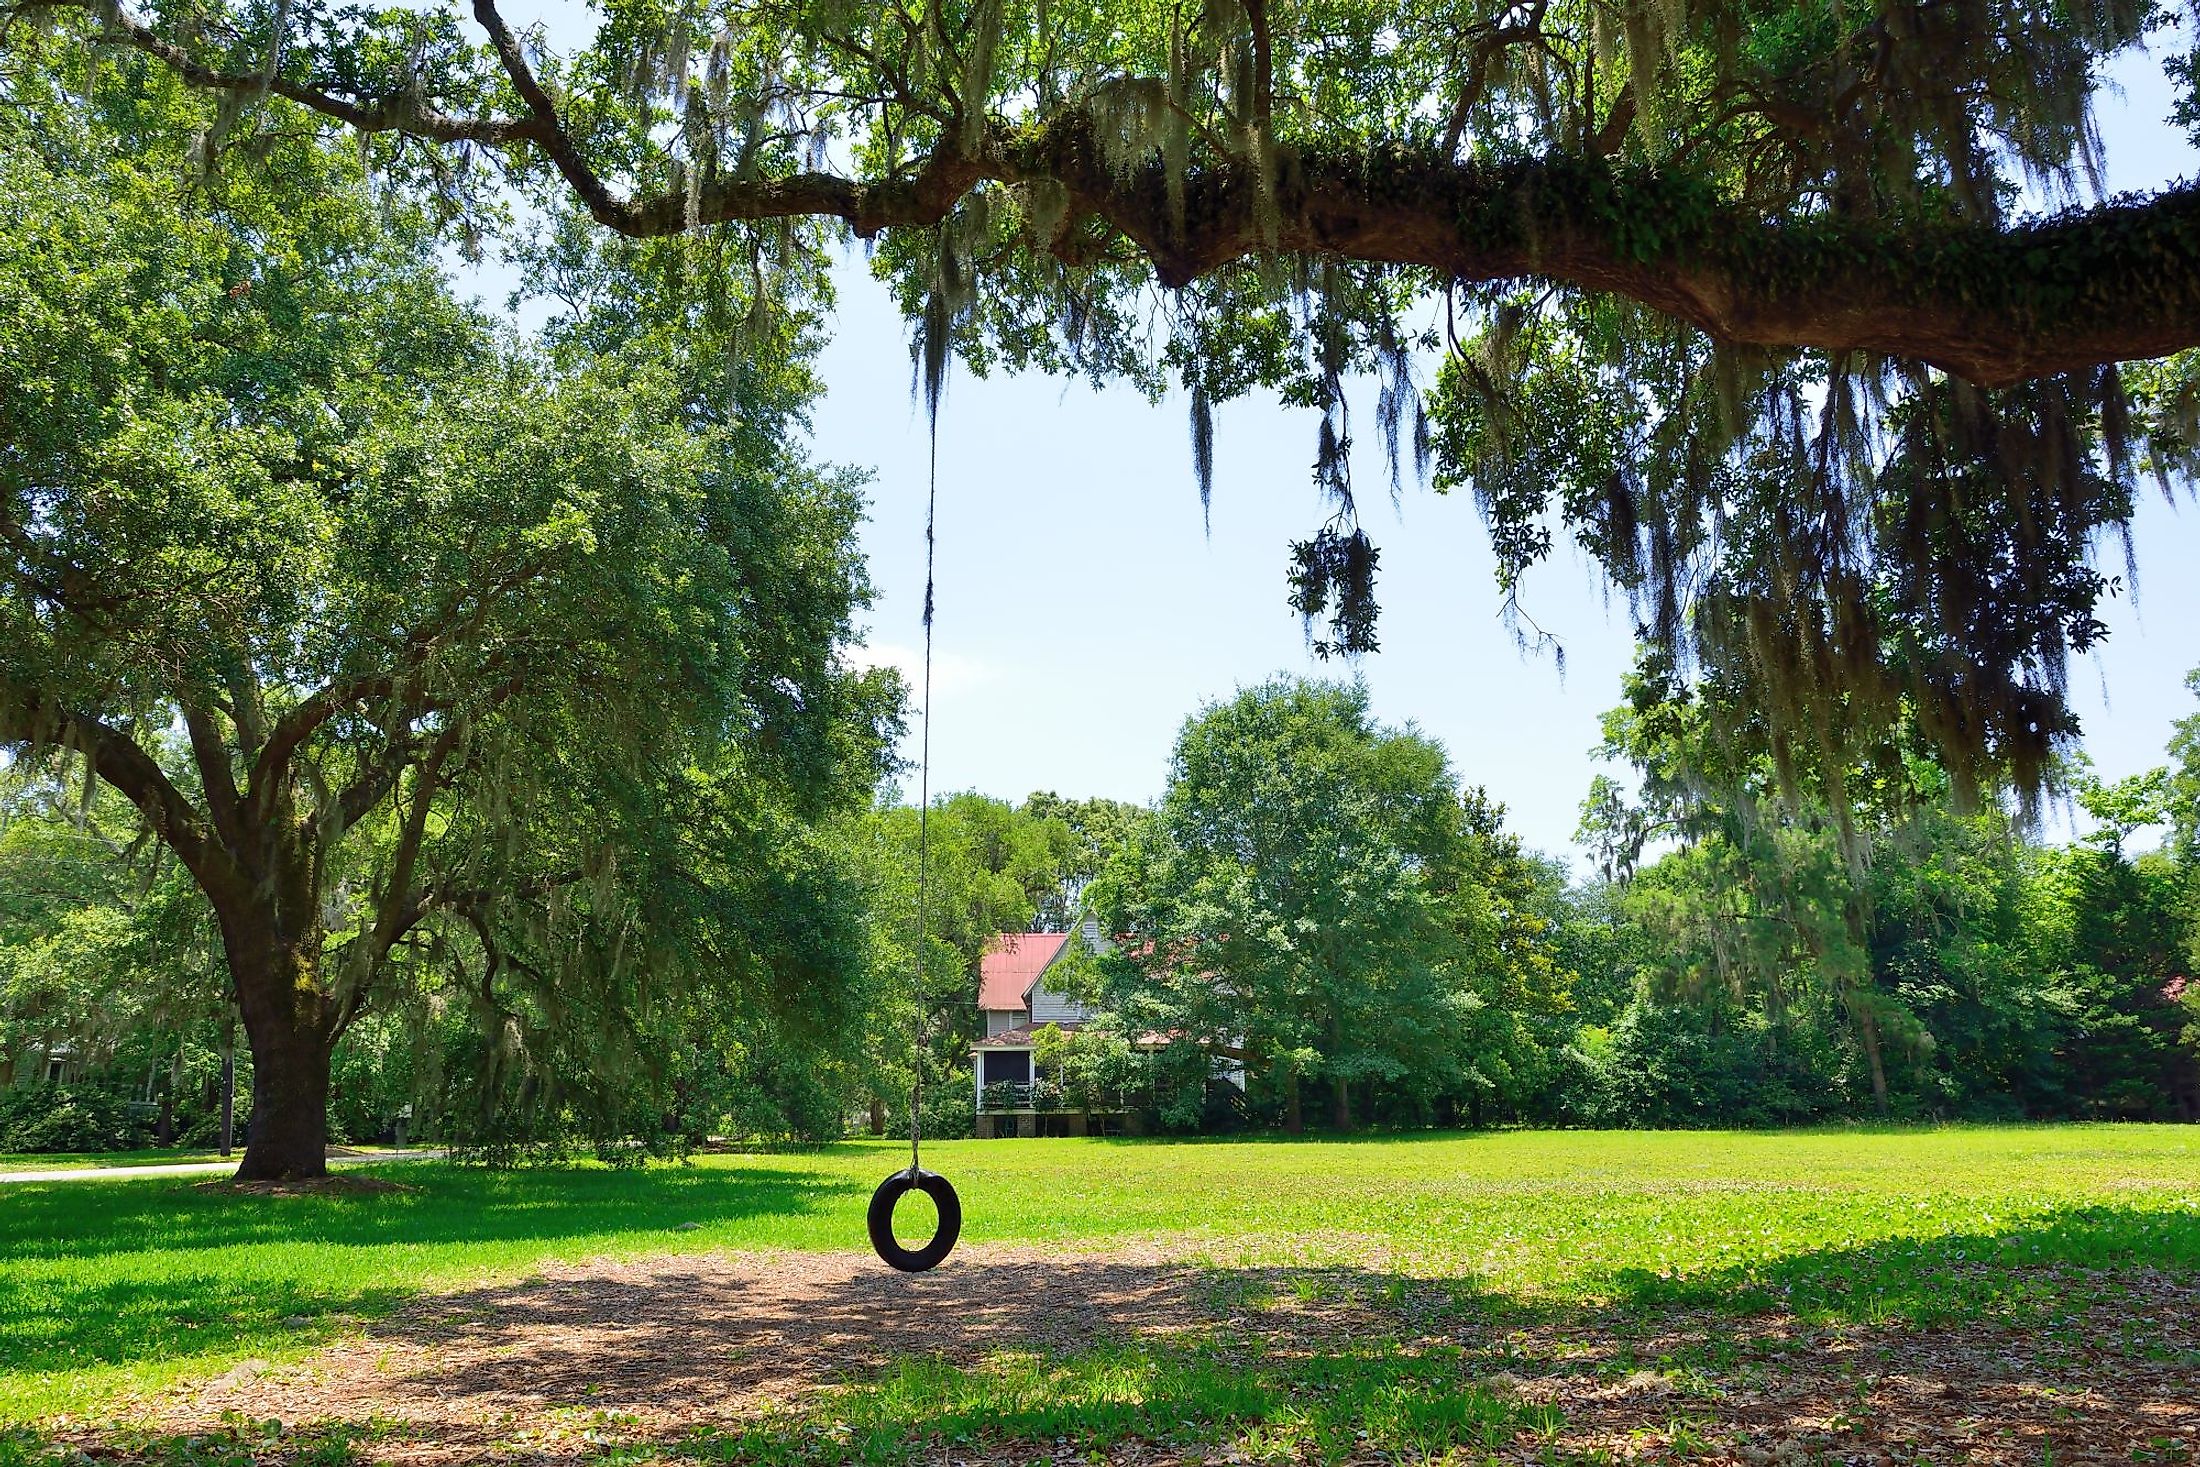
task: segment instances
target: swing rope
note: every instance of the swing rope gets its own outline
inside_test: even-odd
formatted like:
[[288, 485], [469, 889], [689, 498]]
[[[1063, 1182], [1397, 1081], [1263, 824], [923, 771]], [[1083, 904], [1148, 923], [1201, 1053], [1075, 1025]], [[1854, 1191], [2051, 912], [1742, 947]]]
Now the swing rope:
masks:
[[[929, 923], [929, 746], [934, 637], [935, 545], [938, 473], [936, 391], [934, 395], [925, 526], [924, 662], [922, 688], [916, 950], [915, 954], [916, 1008], [912, 1037], [913, 1064], [910, 1099], [910, 1168], [890, 1174], [874, 1193], [867, 1215], [867, 1229], [874, 1249], [889, 1266], [910, 1274], [929, 1270], [947, 1257], [959, 1237], [962, 1218], [960, 1200], [947, 1177], [921, 1170], [920, 1159], [924, 1048], [927, 1023], [925, 958]], [[933, 1201], [937, 1220], [932, 1238], [919, 1248], [905, 1247], [895, 1235], [893, 1221], [896, 1203], [910, 1191], [922, 1191]]]
[[918, 1006], [913, 1043], [913, 1065], [910, 1115], [911, 1177], [919, 1172], [920, 1123], [925, 1012], [925, 951], [928, 933], [929, 724], [932, 705], [932, 679], [935, 579], [934, 575], [937, 483], [937, 426], [935, 417], [930, 435], [927, 507], [925, 525], [925, 587], [922, 618], [924, 640], [920, 742], [920, 821], [917, 906], [918, 924], [915, 962]]

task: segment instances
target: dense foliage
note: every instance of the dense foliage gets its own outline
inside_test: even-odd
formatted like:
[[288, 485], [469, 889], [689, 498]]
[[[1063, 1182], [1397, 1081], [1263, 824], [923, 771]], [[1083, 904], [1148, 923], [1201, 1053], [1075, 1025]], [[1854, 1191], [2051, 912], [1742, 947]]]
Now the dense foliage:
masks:
[[[1420, 1117], [1481, 1116], [1485, 1096], [1532, 1091], [1539, 1083], [1534, 1024], [1564, 999], [1532, 909], [1533, 871], [1500, 827], [1501, 811], [1478, 791], [1461, 791], [1440, 746], [1423, 736], [1374, 724], [1359, 686], [1280, 682], [1246, 691], [1190, 720], [1176, 744], [1169, 787], [1156, 813], [1110, 868], [1095, 896], [1103, 925], [1123, 943], [1102, 994], [1134, 1033], [1163, 1036], [1180, 1065], [1199, 1053], [1242, 1063], [1256, 1109], [1303, 1127], [1302, 1088], [1311, 1082], [1327, 1092], [1332, 1125], [1354, 1124], [1354, 1093], [1404, 1099]], [[1178, 1122], [1197, 1120], [1206, 1097], [1195, 1087], [1178, 1100]]]
[[[2108, 786], [2074, 771], [2093, 833], [2062, 847], [2031, 841], [2010, 809], [1959, 810], [1923, 767], [1847, 821], [1820, 805], [1785, 805], [1771, 754], [1742, 750], [1652, 650], [1608, 726], [1607, 755], [1636, 767], [1637, 788], [1600, 776], [1585, 807], [1584, 839], [1604, 848], [1607, 869], [1581, 885], [1523, 854], [1479, 791], [1460, 790], [1439, 749], [1417, 735], [1372, 725], [1355, 687], [1278, 682], [1209, 708], [1185, 726], [1167, 796], [1095, 891], [1124, 946], [1095, 988], [1135, 1034], [1165, 1039], [1151, 1063], [1176, 1078], [1162, 1120], [1212, 1125], [1204, 1083], [1241, 1064], [1251, 1121], [1297, 1126], [1302, 1076], [1329, 1088], [1332, 1124], [1463, 1119], [1632, 1125], [1781, 1124], [1860, 1116], [2194, 1119], [2200, 1108], [2200, 866], [2178, 842], [2191, 823], [2196, 714], [2178, 725], [2171, 766]], [[2126, 849], [2145, 829], [2172, 831], [2162, 850]]]
[[[916, 954], [917, 811], [891, 799], [831, 818], [794, 846], [834, 896], [829, 922], [831, 968], [789, 968], [807, 992], [771, 1003], [767, 975], [665, 995], [653, 1008], [587, 1008], [558, 988], [498, 990], [503, 1004], [531, 1003], [504, 1056], [460, 991], [424, 982], [353, 1024], [334, 1054], [330, 1135], [387, 1139], [409, 1112], [411, 1136], [458, 1142], [489, 1160], [552, 1155], [591, 1136], [615, 1159], [724, 1136], [764, 1144], [903, 1131], [920, 1064], [926, 1135], [969, 1134], [979, 962], [1000, 931], [1070, 930], [1090, 913], [1114, 939], [1092, 954], [1075, 941], [1047, 980], [1101, 1010], [1082, 1030], [1039, 1030], [1037, 1060], [1047, 1105], [1135, 1115], [1168, 1130], [1528, 1123], [1634, 1126], [1786, 1125], [1852, 1118], [2191, 1120], [2200, 1109], [2200, 880], [2188, 834], [2200, 820], [2200, 710], [2178, 724], [2164, 767], [2112, 784], [2072, 770], [2090, 833], [2062, 845], [2034, 840], [2007, 807], [1960, 812], [1944, 797], [1875, 808], [1848, 833], [1871, 857], [1854, 865], [1830, 810], [1783, 805], [1769, 756], [1753, 761], [1754, 800], [1728, 803], [1702, 766], [1737, 754], [1652, 653], [1606, 724], [1615, 771], [1592, 788], [1581, 837], [1605, 857], [1583, 880], [1523, 849], [1488, 796], [1461, 781], [1432, 740], [1373, 721], [1358, 686], [1278, 680], [1207, 707], [1184, 725], [1166, 794], [1151, 810], [1037, 792], [1019, 804], [962, 792], [933, 803], [925, 961]], [[31, 779], [10, 796], [0, 853], [0, 1020], [17, 1073], [9, 1133], [57, 1147], [212, 1136], [226, 1007], [207, 905], [157, 846], [117, 841], [129, 814], [114, 795]], [[752, 914], [721, 938], [805, 950]], [[649, 1051], [612, 1064], [590, 1048], [606, 1035]], [[69, 1057], [60, 1087], [36, 1083], [55, 1054]]]
[[2107, 201], [2094, 103], [2112, 67], [2153, 39], [2188, 124], [2194, 66], [2167, 0], [2103, 0], [2085, 5], [1583, 0], [1120, 0], [1080, 6], [988, 0], [780, 5], [761, 0], [623, 0], [585, 22], [523, 31], [498, 9], [207, 0], [134, 7], [54, 0], [23, 13], [22, 70], [67, 69], [86, 51], [155, 62], [206, 95], [195, 155], [236, 174], [297, 131], [351, 132], [372, 175], [468, 241], [523, 219], [521, 261], [542, 262], [534, 220], [574, 209], [628, 238], [694, 237], [747, 262], [766, 299], [852, 234], [871, 239], [913, 325], [932, 402], [951, 358], [1183, 389], [1201, 493], [1212, 480], [1214, 405], [1266, 386], [1314, 420], [1314, 472], [1334, 511], [1292, 554], [1292, 595], [1329, 651], [1375, 647], [1378, 550], [1359, 521], [1350, 446], [1370, 430], [1403, 462], [1472, 489], [1492, 529], [1505, 592], [1568, 536], [1598, 562], [1668, 658], [1757, 684], [1783, 770], [1845, 814], [1844, 769], [1896, 732], [1944, 765], [1959, 804], [1993, 792], [2049, 793], [2074, 733], [2062, 667], [2100, 634], [2096, 538], [2126, 526], [2141, 476], [2184, 477], [2192, 459], [2196, 366], [2200, 329], [2199, 191]]
[[[423, 216], [369, 188], [354, 157], [306, 136], [272, 140], [258, 169], [215, 186], [199, 172], [200, 100], [146, 64], [125, 75], [81, 71], [70, 90], [19, 76], [0, 136], [9, 208], [0, 235], [0, 738], [16, 778], [84, 784], [82, 838], [128, 844], [161, 893], [189, 892], [180, 926], [212, 931], [252, 1061], [249, 1176], [320, 1172], [336, 1042], [373, 1011], [446, 1032], [435, 1108], [449, 1136], [500, 1149], [569, 1121], [600, 1137], [663, 1135], [692, 1046], [727, 1051], [833, 1005], [861, 971], [866, 937], [828, 824], [868, 802], [898, 707], [890, 676], [851, 672], [841, 654], [868, 589], [851, 541], [861, 504], [850, 479], [809, 465], [794, 434], [810, 391], [806, 317], [733, 309], [745, 271], [698, 242], [549, 251], [536, 276], [559, 303], [539, 340], [525, 342], [454, 295]], [[96, 1020], [125, 1016], [135, 899], [91, 889], [16, 972]], [[146, 981], [172, 990], [210, 971], [179, 934]], [[99, 809], [95, 781], [125, 798], [133, 831]]]

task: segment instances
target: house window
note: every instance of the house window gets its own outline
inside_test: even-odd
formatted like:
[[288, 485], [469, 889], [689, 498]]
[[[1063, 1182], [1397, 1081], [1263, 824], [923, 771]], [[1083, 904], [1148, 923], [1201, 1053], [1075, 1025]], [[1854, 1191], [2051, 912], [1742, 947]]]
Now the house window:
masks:
[[984, 1054], [984, 1085], [1006, 1083], [1029, 1084], [1032, 1078], [1032, 1054], [1027, 1051], [997, 1051]]

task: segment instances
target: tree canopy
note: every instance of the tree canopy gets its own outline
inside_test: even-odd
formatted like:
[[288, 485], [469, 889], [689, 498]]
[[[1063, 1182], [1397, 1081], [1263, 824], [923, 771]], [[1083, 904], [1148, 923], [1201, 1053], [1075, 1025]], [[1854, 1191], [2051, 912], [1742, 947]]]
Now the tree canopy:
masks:
[[[1073, 268], [1138, 264], [1175, 288], [1260, 256], [1415, 266], [1463, 284], [1537, 277], [1628, 298], [1738, 345], [1884, 353], [1932, 362], [1984, 387], [2196, 345], [2186, 190], [2022, 228], [2008, 222], [2019, 185], [2073, 192], [2100, 154], [2089, 113], [2100, 59], [2140, 43], [2158, 12], [2135, 0], [2076, 7], [1662, 4], [1215, 0], [1185, 5], [635, 3], [606, 8], [592, 45], [559, 55], [484, 0], [469, 11], [278, 4], [82, 7], [101, 31], [225, 100], [209, 149], [235, 144], [253, 103], [276, 97], [367, 133], [451, 149], [451, 189], [484, 167], [555, 177], [604, 226], [639, 237], [758, 219], [830, 218], [863, 234], [941, 226], [976, 198], [1011, 206], [1030, 246]], [[1009, 209], [958, 220], [964, 244], [998, 246]]]
[[891, 680], [849, 672], [838, 656], [867, 588], [853, 550], [854, 486], [808, 465], [784, 435], [808, 390], [793, 316], [742, 355], [696, 350], [725, 297], [691, 313], [655, 263], [582, 249], [544, 272], [569, 302], [541, 344], [523, 343], [452, 295], [419, 214], [369, 195], [353, 158], [308, 134], [271, 146], [264, 166], [215, 193], [176, 189], [191, 117], [124, 87], [89, 107], [49, 94], [0, 134], [0, 173], [13, 206], [0, 226], [0, 441], [0, 738], [19, 759], [70, 759], [123, 794], [211, 905], [255, 1063], [249, 1176], [318, 1174], [334, 1041], [387, 989], [452, 974], [482, 1010], [492, 1056], [542, 1041], [561, 1011], [591, 1065], [634, 1053], [632, 1019], [685, 973], [797, 993], [834, 924], [789, 921], [820, 877], [801, 852], [803, 824], [868, 800], [897, 703]]
[[1238, 1057], [1257, 1081], [1286, 1097], [1288, 1125], [1299, 1128], [1301, 1081], [1328, 1085], [1335, 1124], [1351, 1126], [1355, 1085], [1398, 1084], [1429, 1106], [1440, 1100], [1479, 1112], [1479, 1097], [1519, 1087], [1520, 1026], [1563, 1002], [1563, 982], [1535, 938], [1543, 926], [1529, 899], [1535, 879], [1500, 823], [1502, 812], [1477, 790], [1462, 791], [1440, 745], [1412, 731], [1383, 728], [1370, 717], [1364, 686], [1276, 681], [1207, 708], [1186, 723], [1172, 757], [1170, 783], [1154, 817], [1125, 844], [1100, 880], [1095, 897], [1104, 927], [1125, 939], [1108, 994], [1131, 1030]]
[[[747, 261], [768, 294], [850, 234], [872, 240], [915, 328], [920, 382], [934, 404], [949, 358], [1183, 387], [1201, 493], [1212, 476], [1214, 405], [1266, 385], [1315, 416], [1315, 473], [1335, 511], [1292, 555], [1292, 598], [1330, 651], [1375, 647], [1378, 549], [1357, 520], [1352, 384], [1374, 378], [1376, 429], [1392, 457], [1473, 489], [1496, 539], [1504, 592], [1567, 535], [1597, 559], [1677, 666], [1756, 679], [1782, 745], [1814, 745], [1827, 769], [1898, 728], [1945, 756], [1962, 794], [2009, 780], [2028, 800], [2050, 782], [2076, 727], [2063, 692], [2064, 657], [2100, 636], [2095, 540], [2126, 525], [2141, 477], [2185, 478], [2193, 450], [2200, 319], [2200, 188], [2108, 200], [2093, 109], [2109, 62], [2178, 35], [2164, 4], [1785, 0], [1119, 0], [1083, 6], [1003, 0], [620, 0], [560, 47], [484, 0], [467, 9], [268, 0], [35, 0], [15, 11], [9, 47], [19, 70], [82, 68], [81, 51], [167, 72], [208, 97], [195, 148], [205, 169], [240, 169], [286, 127], [350, 130], [374, 176], [433, 205], [464, 236], [575, 212], [627, 237], [708, 236]], [[2192, 113], [2190, 56], [2161, 58]]]

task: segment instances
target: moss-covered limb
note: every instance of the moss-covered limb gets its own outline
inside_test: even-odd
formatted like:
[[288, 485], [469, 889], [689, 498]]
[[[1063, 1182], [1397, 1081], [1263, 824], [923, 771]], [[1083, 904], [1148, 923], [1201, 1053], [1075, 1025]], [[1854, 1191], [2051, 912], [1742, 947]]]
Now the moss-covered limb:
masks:
[[[2189, 187], [2016, 226], [1884, 216], [1853, 223], [1811, 213], [1774, 216], [1736, 202], [1704, 172], [1614, 164], [1593, 149], [1487, 164], [1408, 144], [1194, 153], [1173, 171], [1155, 150], [1127, 169], [1100, 95], [1062, 103], [1011, 129], [995, 123], [940, 130], [928, 153], [868, 179], [813, 169], [721, 172], [622, 189], [585, 114], [537, 70], [492, 0], [474, 0], [497, 66], [435, 105], [420, 95], [355, 95], [332, 83], [207, 62], [152, 27], [119, 13], [106, 17], [107, 32], [209, 91], [268, 90], [351, 128], [501, 150], [518, 162], [551, 165], [597, 222], [630, 237], [664, 236], [715, 223], [793, 218], [838, 219], [862, 235], [938, 225], [971, 191], [989, 183], [1060, 184], [1067, 217], [1134, 245], [1163, 284], [1178, 288], [1235, 261], [1268, 253], [1420, 267], [1456, 282], [1538, 278], [1631, 299], [1728, 342], [1764, 348], [1865, 352], [1926, 361], [1980, 385], [1995, 386], [2108, 362], [2151, 358], [2200, 343], [2200, 191]], [[1090, 253], [1089, 228], [1059, 232], [1058, 250]]]
[[1228, 163], [1187, 179], [1185, 225], [1172, 230], [1157, 171], [1126, 181], [1110, 175], [1065, 127], [1009, 156], [1004, 174], [1045, 174], [1068, 184], [1075, 209], [1097, 215], [1140, 245], [1165, 283], [1177, 286], [1264, 250], [1423, 267], [1458, 282], [1538, 278], [1629, 298], [1733, 343], [1765, 348], [1864, 352], [1924, 360], [1983, 386], [1998, 386], [2102, 363], [2160, 356], [2200, 342], [2200, 190], [2183, 188], [2022, 225], [1771, 219], [1728, 203], [1690, 174], [1614, 168], [1601, 159], [1560, 155], [1493, 166], [1397, 153], [1286, 159], [1274, 192], [1279, 219], [1264, 225], [1252, 170]]

